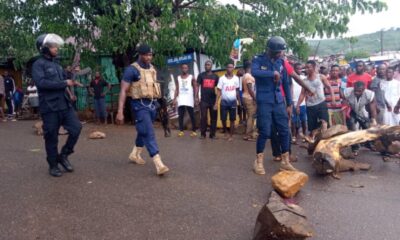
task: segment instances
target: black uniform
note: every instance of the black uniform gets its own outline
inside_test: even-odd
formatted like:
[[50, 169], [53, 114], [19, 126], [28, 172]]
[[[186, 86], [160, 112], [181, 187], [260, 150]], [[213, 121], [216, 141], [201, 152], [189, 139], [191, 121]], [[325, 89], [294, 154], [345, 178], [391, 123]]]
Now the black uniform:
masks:
[[[58, 161], [65, 167], [60, 159], [65, 158], [72, 153], [75, 145], [78, 140], [82, 126], [70, 101], [66, 91], [67, 85], [62, 68], [53, 58], [42, 55], [42, 57], [35, 61], [32, 67], [32, 77], [38, 89], [39, 97], [39, 107], [43, 122], [44, 135], [47, 158], [50, 168], [57, 167]], [[69, 136], [59, 155], [58, 150], [58, 134], [60, 126], [63, 126], [68, 132]]]
[[16, 90], [15, 83], [14, 79], [13, 78], [9, 76], [5, 76], [4, 79], [5, 98], [7, 107], [8, 109], [8, 117], [12, 117], [14, 114], [15, 109], [14, 100], [14, 94]]

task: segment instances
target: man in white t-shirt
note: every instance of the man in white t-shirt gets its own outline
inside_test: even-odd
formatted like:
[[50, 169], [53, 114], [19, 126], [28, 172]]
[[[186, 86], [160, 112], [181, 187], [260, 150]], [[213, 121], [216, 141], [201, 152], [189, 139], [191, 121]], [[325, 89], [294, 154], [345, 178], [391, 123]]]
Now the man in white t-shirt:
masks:
[[227, 127], [227, 116], [229, 112], [230, 130], [229, 134], [228, 141], [233, 141], [233, 136], [235, 125], [237, 104], [240, 100], [239, 91], [240, 84], [239, 83], [239, 78], [233, 74], [234, 67], [234, 63], [228, 63], [226, 68], [227, 70], [226, 74], [220, 78], [217, 87], [217, 100], [215, 104], [214, 109], [218, 108], [217, 104], [221, 99], [220, 106], [220, 114], [224, 132], [226, 133]]
[[[291, 128], [292, 132], [292, 143], [296, 143], [299, 132], [300, 127], [301, 125], [303, 135], [305, 136], [307, 132], [307, 117], [305, 101], [304, 99], [299, 105], [299, 111], [296, 111], [297, 102], [298, 102], [302, 88], [296, 81], [293, 81], [292, 84], [293, 107], [292, 120]], [[295, 64], [294, 65], [294, 69], [297, 75], [299, 75], [302, 80], [304, 81], [307, 77], [302, 74], [302, 65], [301, 63], [297, 63]]]
[[29, 104], [31, 108], [32, 114], [36, 114], [38, 113], [39, 101], [38, 93], [37, 88], [35, 85], [33, 80], [32, 80], [27, 88], [27, 91]]
[[193, 75], [189, 74], [189, 66], [186, 64], [181, 64], [181, 75], [179, 75], [175, 81], [175, 89], [174, 106], [178, 105], [179, 125], [179, 130], [178, 136], [183, 138], [184, 134], [184, 117], [186, 109], [189, 114], [191, 120], [192, 128], [192, 132], [189, 136], [193, 137], [197, 136], [195, 123], [194, 110], [194, 103], [196, 88], [196, 81]]

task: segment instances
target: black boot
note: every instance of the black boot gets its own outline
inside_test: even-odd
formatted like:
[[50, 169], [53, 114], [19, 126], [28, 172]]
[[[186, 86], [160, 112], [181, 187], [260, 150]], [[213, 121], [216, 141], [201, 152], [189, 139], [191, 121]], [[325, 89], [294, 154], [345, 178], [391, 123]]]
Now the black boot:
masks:
[[62, 176], [62, 172], [61, 171], [58, 167], [58, 164], [56, 159], [53, 160], [47, 159], [49, 166], [49, 174], [54, 177], [60, 177]]
[[61, 166], [68, 172], [73, 172], [73, 168], [71, 164], [68, 159], [68, 155], [64, 154], [60, 154], [58, 158], [58, 164], [59, 162]]

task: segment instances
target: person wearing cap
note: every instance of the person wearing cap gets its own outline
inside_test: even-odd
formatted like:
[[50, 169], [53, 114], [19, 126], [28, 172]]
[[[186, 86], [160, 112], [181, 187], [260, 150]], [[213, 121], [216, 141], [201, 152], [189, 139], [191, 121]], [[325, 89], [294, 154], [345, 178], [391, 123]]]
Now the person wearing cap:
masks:
[[[288, 112], [291, 113], [292, 103], [292, 99], [288, 75], [287, 71], [284, 66], [283, 52], [286, 50], [286, 42], [282, 37], [274, 36], [267, 41], [267, 48], [265, 53], [257, 56], [253, 59], [251, 71], [256, 83], [257, 121], [257, 127], [259, 131], [259, 135], [257, 139], [256, 150], [257, 156], [253, 166], [255, 173], [262, 175], [266, 173], [263, 165], [264, 157], [264, 152], [266, 141], [271, 138], [271, 126], [274, 124], [278, 132], [280, 140], [282, 153], [281, 159], [281, 170], [297, 170], [291, 165], [289, 156], [290, 140]], [[281, 83], [286, 94], [284, 100], [280, 87]]]
[[[82, 126], [72, 105], [66, 90], [68, 86], [75, 86], [76, 82], [70, 79], [66, 79], [62, 68], [55, 58], [57, 57], [59, 47], [63, 45], [64, 41], [61, 37], [55, 34], [43, 34], [36, 39], [36, 46], [41, 55], [33, 64], [32, 69], [32, 78], [37, 88], [39, 96], [39, 109], [43, 121], [43, 125], [45, 145], [50, 176], [58, 177], [62, 176], [62, 172], [58, 167], [58, 163], [68, 172], [72, 172], [73, 168], [67, 157], [74, 152], [74, 147], [79, 138]], [[61, 125], [67, 130], [69, 135], [65, 144], [62, 148], [60, 154], [58, 151], [58, 135]]]
[[137, 49], [139, 56], [138, 60], [131, 65], [125, 68], [121, 84], [117, 117], [117, 123], [122, 124], [124, 120], [123, 111], [127, 94], [128, 93], [132, 99], [130, 105], [136, 117], [136, 123], [137, 137], [132, 151], [129, 158], [132, 162], [141, 165], [145, 164], [144, 159], [140, 156], [145, 146], [156, 167], [157, 175], [162, 175], [169, 171], [169, 169], [161, 160], [153, 126], [156, 115], [156, 110], [157, 98], [161, 98], [161, 93], [155, 69], [151, 63], [153, 56], [153, 51], [148, 45], [142, 44]]

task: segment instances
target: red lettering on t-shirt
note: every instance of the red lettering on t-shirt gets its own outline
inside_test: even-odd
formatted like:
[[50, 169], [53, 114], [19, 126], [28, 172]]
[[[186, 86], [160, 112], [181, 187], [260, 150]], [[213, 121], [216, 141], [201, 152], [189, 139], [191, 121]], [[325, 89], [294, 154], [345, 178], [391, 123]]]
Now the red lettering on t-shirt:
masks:
[[203, 82], [203, 88], [215, 88], [215, 80], [213, 79], [204, 79]]
[[225, 89], [225, 91], [235, 91], [236, 89], [236, 87], [234, 86], [226, 86]]

